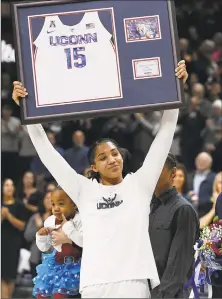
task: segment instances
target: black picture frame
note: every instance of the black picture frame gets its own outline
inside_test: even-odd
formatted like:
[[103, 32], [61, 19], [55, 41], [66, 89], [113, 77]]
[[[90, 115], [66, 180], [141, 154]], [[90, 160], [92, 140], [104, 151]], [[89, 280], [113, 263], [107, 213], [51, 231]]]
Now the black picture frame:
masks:
[[[140, 105], [129, 106], [125, 105], [124, 107], [107, 107], [107, 109], [94, 109], [86, 111], [76, 111], [72, 108], [70, 112], [61, 114], [55, 113], [34, 116], [30, 116], [27, 108], [31, 100], [29, 95], [24, 99], [20, 101], [21, 117], [22, 124], [28, 124], [48, 122], [61, 120], [65, 120], [97, 117], [104, 116], [108, 116], [120, 113], [130, 113], [143, 112], [147, 110], [162, 110], [179, 108], [184, 105], [184, 99], [183, 84], [181, 80], [175, 78], [175, 86], [177, 98], [171, 102], [151, 103]], [[24, 66], [26, 58], [21, 46], [22, 42], [21, 31], [20, 24], [21, 20], [19, 16], [19, 10], [26, 8], [31, 8], [33, 9], [43, 7], [51, 7], [63, 4], [74, 4], [93, 3], [98, 2], [103, 7], [106, 0], [59, 0], [43, 1], [16, 2], [12, 2], [11, 4], [14, 26], [15, 48], [17, 69], [18, 79], [27, 89], [29, 92], [29, 87], [26, 83]], [[176, 14], [174, 1], [163, 0], [167, 3], [168, 16], [171, 40], [172, 48], [172, 58], [175, 69], [180, 58], [179, 43], [176, 19]], [[118, 1], [114, 0], [109, 2], [117, 3]], [[157, 5], [162, 1], [156, 1]], [[153, 43], [156, 41], [149, 41], [149, 43]], [[143, 2], [151, 2], [143, 0]]]

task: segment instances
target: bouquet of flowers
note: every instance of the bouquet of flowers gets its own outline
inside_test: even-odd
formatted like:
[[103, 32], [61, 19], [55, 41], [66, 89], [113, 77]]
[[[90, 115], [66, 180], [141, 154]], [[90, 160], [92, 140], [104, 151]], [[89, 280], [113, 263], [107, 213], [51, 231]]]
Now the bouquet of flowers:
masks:
[[205, 227], [201, 233], [198, 244], [199, 245], [197, 249], [199, 253], [200, 259], [202, 263], [207, 267], [205, 268], [211, 268], [215, 270], [222, 270], [222, 220], [218, 221], [216, 218], [217, 221], [214, 220], [213, 224], [210, 225]]
[[202, 231], [199, 239], [194, 247], [195, 251], [195, 258], [194, 271], [191, 277], [185, 286], [185, 290], [186, 289], [191, 286], [192, 290], [190, 298], [194, 298], [198, 299], [200, 298], [198, 288], [202, 294], [204, 291], [204, 285], [208, 285], [208, 298], [212, 298], [212, 282], [211, 280], [213, 276], [215, 277], [219, 276], [217, 271], [222, 271], [222, 221], [215, 217], [213, 224], [205, 227]]
[[200, 287], [202, 285], [207, 284], [211, 284], [211, 277], [215, 271], [222, 271], [222, 221], [215, 218], [213, 223], [211, 225], [204, 227], [200, 235], [200, 237], [195, 247], [196, 251], [196, 271], [197, 267], [197, 263], [199, 266], [199, 272], [196, 276], [196, 285]]

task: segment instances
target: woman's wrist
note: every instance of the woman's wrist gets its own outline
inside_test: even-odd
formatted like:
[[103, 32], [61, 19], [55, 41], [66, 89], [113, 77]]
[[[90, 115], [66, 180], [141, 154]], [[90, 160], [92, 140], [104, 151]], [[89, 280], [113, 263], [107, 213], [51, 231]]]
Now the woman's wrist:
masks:
[[32, 212], [38, 212], [38, 207], [27, 203], [25, 206], [26, 208]]
[[11, 221], [13, 217], [13, 215], [9, 212], [7, 216], [8, 221], [11, 222]]
[[37, 224], [37, 228], [38, 230], [42, 228], [43, 226], [43, 222], [42, 224], [38, 223], [40, 224]]

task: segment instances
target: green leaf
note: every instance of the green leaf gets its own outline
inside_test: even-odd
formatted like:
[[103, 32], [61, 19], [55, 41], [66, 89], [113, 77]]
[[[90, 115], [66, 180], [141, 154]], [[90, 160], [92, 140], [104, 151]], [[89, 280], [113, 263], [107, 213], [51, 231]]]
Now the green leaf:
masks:
[[219, 217], [217, 216], [216, 215], [213, 219], [213, 222], [215, 222], [219, 221]]

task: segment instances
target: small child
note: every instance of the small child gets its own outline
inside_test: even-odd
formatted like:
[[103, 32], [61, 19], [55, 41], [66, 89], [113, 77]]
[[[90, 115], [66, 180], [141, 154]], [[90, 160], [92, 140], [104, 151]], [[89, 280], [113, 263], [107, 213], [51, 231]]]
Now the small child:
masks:
[[[82, 251], [82, 234], [80, 217], [75, 204], [62, 189], [57, 189], [51, 193], [52, 209], [52, 213], [53, 215], [47, 218], [44, 223], [44, 227], [39, 230], [36, 235], [36, 242], [37, 246], [42, 253], [42, 263], [36, 267], [37, 275], [33, 280], [34, 284], [33, 294], [37, 299], [44, 298], [49, 298], [52, 296], [55, 298], [63, 298], [76, 297], [79, 292], [80, 262]], [[55, 244], [52, 239], [52, 231], [63, 231], [67, 237], [63, 240], [62, 244]]]

